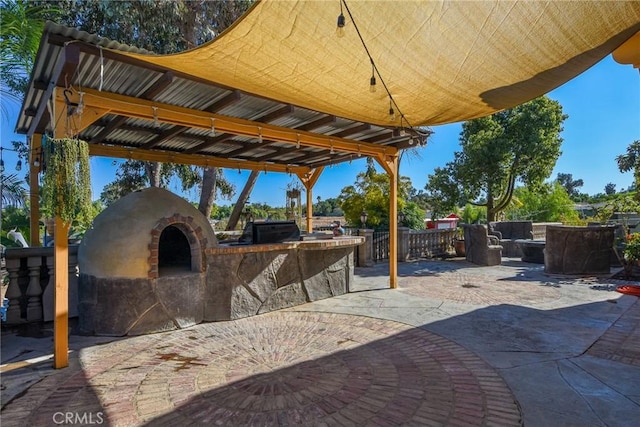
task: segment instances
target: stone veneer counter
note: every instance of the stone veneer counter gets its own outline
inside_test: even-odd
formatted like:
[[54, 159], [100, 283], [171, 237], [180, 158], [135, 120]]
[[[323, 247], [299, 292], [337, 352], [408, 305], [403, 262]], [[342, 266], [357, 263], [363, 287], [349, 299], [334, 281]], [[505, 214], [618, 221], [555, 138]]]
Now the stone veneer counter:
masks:
[[209, 268], [204, 293], [204, 321], [213, 321], [237, 319], [319, 300], [347, 293], [353, 280], [354, 262], [354, 248], [364, 242], [364, 237], [353, 236], [312, 239], [279, 243], [248, 245], [221, 245], [206, 250]]

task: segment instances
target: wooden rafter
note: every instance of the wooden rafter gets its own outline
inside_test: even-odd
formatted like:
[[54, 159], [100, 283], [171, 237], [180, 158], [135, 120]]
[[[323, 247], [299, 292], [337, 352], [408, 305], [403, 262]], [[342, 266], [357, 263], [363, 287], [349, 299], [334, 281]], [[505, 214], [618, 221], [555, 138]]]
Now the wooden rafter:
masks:
[[[171, 84], [174, 78], [173, 72], [165, 72], [139, 97], [144, 99], [151, 100], [159, 93]], [[95, 143], [99, 143], [105, 140], [109, 134], [123, 125], [126, 120], [126, 117], [117, 117], [107, 124], [99, 134], [92, 138], [91, 142]]]
[[89, 144], [89, 155], [119, 158], [134, 160], [138, 160], [184, 164], [205, 167], [239, 168], [253, 170], [292, 173], [307, 173], [311, 168], [300, 166], [261, 162], [257, 162], [249, 160], [238, 160], [193, 154], [190, 155], [174, 152], [158, 150], [145, 150], [137, 148], [131, 148], [106, 145], [99, 145]]
[[[216, 130], [237, 135], [257, 138], [261, 136], [264, 138], [297, 145], [321, 148], [325, 149], [330, 148], [334, 150], [375, 156], [396, 154], [398, 150], [394, 147], [382, 146], [364, 142], [357, 142], [343, 138], [311, 133], [307, 131], [295, 130], [279, 126], [247, 120], [224, 116], [213, 113], [149, 101], [112, 93], [99, 92], [92, 89], [84, 89], [84, 98], [85, 107], [102, 108], [114, 114], [167, 123], [180, 126], [187, 126], [200, 129], [209, 129], [214, 125]], [[61, 94], [57, 94], [57, 101], [65, 102]]]

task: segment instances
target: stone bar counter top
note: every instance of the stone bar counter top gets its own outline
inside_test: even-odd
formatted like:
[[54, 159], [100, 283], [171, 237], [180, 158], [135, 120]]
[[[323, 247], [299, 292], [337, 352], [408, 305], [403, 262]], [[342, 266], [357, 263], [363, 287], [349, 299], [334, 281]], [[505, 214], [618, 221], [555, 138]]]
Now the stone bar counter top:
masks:
[[207, 249], [206, 252], [210, 255], [229, 254], [234, 253], [238, 254], [242, 253], [265, 252], [287, 250], [295, 249], [302, 250], [312, 250], [349, 247], [356, 246], [364, 243], [365, 238], [360, 236], [342, 236], [336, 237], [332, 236], [315, 238], [311, 237], [310, 241], [308, 237], [302, 235], [301, 240], [287, 241], [281, 243], [263, 244], [244, 244], [222, 243], [216, 247]]

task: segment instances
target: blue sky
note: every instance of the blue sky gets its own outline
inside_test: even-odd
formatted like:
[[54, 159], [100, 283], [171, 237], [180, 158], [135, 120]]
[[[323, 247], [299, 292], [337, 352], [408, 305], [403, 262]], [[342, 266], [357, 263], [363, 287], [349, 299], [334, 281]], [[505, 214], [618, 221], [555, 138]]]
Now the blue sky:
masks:
[[[640, 73], [631, 66], [618, 64], [609, 55], [589, 70], [548, 94], [553, 99], [558, 100], [569, 117], [564, 124], [562, 153], [550, 178], [554, 178], [559, 173], [568, 173], [585, 182], [580, 191], [590, 194], [603, 193], [606, 183], [615, 183], [617, 192], [632, 185], [633, 177], [631, 172], [623, 174], [618, 171], [615, 156], [626, 153], [626, 148], [635, 140], [640, 140]], [[434, 133], [429, 139], [427, 146], [419, 149], [418, 156], [406, 157], [401, 163], [400, 173], [410, 177], [415, 188], [422, 190], [435, 167], [442, 166], [453, 159], [453, 153], [459, 149], [460, 123], [432, 127]], [[361, 159], [349, 164], [344, 164], [325, 169], [313, 190], [314, 202], [319, 195], [322, 199], [337, 197], [343, 187], [354, 183], [356, 175], [365, 169], [365, 161]], [[295, 176], [273, 173], [261, 173], [249, 201], [264, 203], [276, 207], [285, 205], [285, 191], [289, 183], [300, 183]], [[103, 187], [114, 179], [115, 173], [114, 159], [92, 158], [91, 164], [93, 198], [98, 199]], [[2, 114], [0, 140], [2, 147], [11, 148], [11, 140], [25, 140], [25, 136], [13, 134], [19, 107], [3, 99], [2, 103], [9, 111], [9, 118]], [[239, 194], [250, 171], [225, 170], [226, 178], [234, 183]], [[3, 151], [7, 173], [12, 172], [16, 161], [14, 153]], [[191, 200], [197, 200], [198, 194], [196, 190], [184, 195]], [[169, 190], [180, 193], [179, 184], [174, 183]], [[230, 204], [234, 201], [218, 200], [218, 204]]]

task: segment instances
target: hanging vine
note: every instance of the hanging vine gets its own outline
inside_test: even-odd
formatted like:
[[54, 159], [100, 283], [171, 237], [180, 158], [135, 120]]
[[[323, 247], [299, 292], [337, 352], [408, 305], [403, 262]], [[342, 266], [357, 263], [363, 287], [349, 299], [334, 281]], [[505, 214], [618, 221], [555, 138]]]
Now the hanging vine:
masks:
[[64, 138], [60, 139], [47, 139], [44, 149], [46, 169], [43, 178], [43, 211], [60, 218], [69, 225], [75, 220], [82, 222], [88, 221], [91, 211], [91, 188], [89, 164], [89, 151], [87, 143], [78, 139]]

